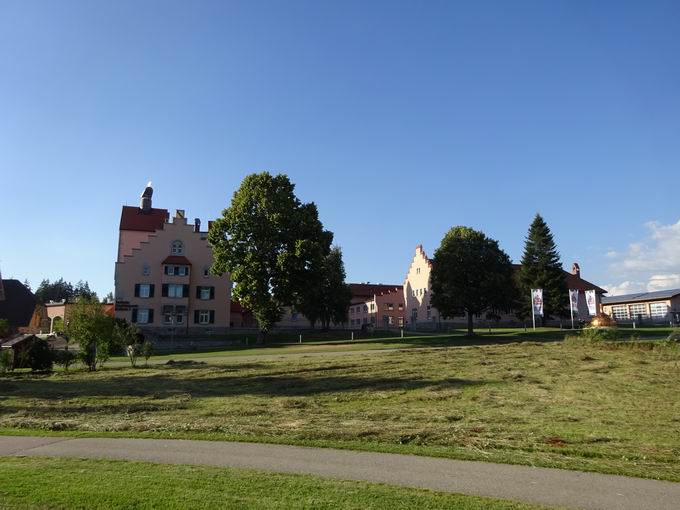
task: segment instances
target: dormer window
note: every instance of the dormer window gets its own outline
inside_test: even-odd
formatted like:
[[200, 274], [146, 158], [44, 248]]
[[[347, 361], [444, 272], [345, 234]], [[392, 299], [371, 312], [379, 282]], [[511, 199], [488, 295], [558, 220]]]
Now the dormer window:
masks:
[[171, 247], [171, 255], [183, 255], [183, 244], [180, 240], [176, 240], [172, 242]]

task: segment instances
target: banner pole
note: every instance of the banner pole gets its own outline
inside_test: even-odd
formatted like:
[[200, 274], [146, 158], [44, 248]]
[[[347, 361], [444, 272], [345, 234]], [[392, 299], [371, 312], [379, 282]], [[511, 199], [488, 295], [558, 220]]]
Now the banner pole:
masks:
[[533, 328], [534, 332], [536, 330], [535, 313], [535, 309], [533, 299], [533, 290], [532, 288], [531, 297], [531, 302], [532, 318]]
[[574, 327], [574, 314], [572, 298], [572, 291], [569, 291], [569, 298], [571, 317], [571, 328], [573, 331]]

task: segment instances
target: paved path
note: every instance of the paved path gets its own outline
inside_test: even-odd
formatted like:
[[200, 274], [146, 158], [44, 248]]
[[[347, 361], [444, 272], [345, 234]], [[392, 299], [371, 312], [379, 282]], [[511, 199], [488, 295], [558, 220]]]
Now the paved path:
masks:
[[139, 439], [0, 436], [0, 455], [76, 457], [145, 461], [164, 463], [238, 467], [289, 473], [300, 473], [349, 480], [359, 480], [520, 501], [537, 504], [597, 510], [678, 510], [680, 506], [680, 483], [676, 483], [573, 471], [403, 455], [264, 444], [210, 441]]

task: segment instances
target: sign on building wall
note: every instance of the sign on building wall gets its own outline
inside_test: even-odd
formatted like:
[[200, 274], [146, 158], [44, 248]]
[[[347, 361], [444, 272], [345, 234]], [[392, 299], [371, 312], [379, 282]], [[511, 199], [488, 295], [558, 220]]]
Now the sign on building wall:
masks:
[[596, 296], [595, 290], [585, 290], [585, 296], [588, 308], [589, 315], [593, 316], [597, 315]]

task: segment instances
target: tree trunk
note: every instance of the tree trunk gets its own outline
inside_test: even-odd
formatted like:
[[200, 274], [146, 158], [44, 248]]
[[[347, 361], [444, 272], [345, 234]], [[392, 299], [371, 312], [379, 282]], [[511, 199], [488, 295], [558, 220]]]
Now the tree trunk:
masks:
[[467, 331], [467, 336], [472, 336], [474, 335], [474, 331], [473, 318], [472, 312], [468, 311], [467, 314]]

